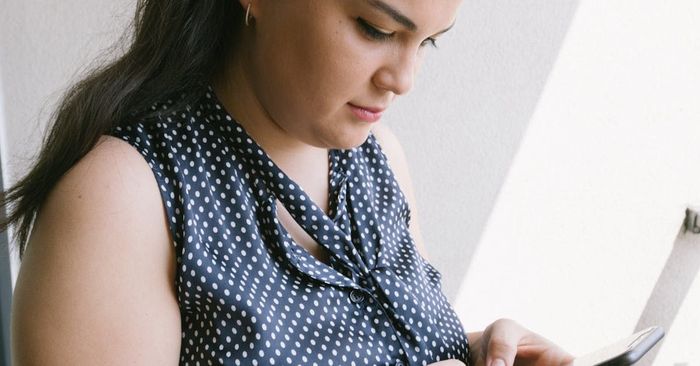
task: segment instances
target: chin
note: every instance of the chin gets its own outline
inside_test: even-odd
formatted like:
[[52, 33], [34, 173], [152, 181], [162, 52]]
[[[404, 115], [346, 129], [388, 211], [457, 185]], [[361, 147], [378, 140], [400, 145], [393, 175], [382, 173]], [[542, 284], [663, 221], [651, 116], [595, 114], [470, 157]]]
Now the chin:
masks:
[[368, 129], [359, 134], [357, 133], [350, 135], [345, 136], [338, 140], [335, 148], [340, 149], [352, 149], [361, 146], [367, 139], [369, 135], [370, 130]]
[[353, 126], [347, 126], [343, 128], [333, 130], [319, 131], [316, 135], [316, 141], [312, 144], [315, 146], [328, 149], [334, 149], [349, 150], [361, 146], [366, 141], [369, 136], [371, 129], [371, 125], [359, 126], [356, 124]]
[[[323, 144], [323, 147], [329, 149], [347, 150], [359, 147], [366, 141], [368, 135], [365, 135], [364, 138], [344, 139], [339, 140], [335, 140], [331, 142]], [[317, 146], [320, 147], [322, 146]]]

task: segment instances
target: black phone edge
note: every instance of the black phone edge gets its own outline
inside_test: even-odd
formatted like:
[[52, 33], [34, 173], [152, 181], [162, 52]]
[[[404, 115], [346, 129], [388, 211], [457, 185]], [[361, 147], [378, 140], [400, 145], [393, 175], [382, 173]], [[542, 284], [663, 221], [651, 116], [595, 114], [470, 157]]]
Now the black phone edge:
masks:
[[635, 348], [608, 361], [595, 366], [623, 366], [630, 365], [640, 360], [658, 341], [664, 337], [665, 333], [663, 328], [659, 326], [655, 326], [651, 334], [645, 337]]

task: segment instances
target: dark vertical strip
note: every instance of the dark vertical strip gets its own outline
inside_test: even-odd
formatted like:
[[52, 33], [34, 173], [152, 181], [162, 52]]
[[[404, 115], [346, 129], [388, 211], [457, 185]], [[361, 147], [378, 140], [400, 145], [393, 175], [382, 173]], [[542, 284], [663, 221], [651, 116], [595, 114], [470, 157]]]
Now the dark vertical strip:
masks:
[[[662, 271], [641, 315], [636, 326], [635, 332], [654, 325], [662, 326], [668, 333], [700, 268], [700, 230], [698, 226], [697, 213], [688, 209], [685, 224], [678, 236]], [[659, 344], [645, 355], [636, 365], [643, 366], [653, 365], [662, 344]], [[690, 360], [677, 360], [681, 362]]]
[[[5, 231], [0, 233], [0, 363], [7, 366], [11, 365], [10, 364], [10, 313], [12, 290], [10, 260], [10, 256], [8, 235]], [[2, 175], [2, 165], [0, 161], [0, 191], [4, 190]], [[4, 216], [6, 212], [0, 212], [0, 217]]]

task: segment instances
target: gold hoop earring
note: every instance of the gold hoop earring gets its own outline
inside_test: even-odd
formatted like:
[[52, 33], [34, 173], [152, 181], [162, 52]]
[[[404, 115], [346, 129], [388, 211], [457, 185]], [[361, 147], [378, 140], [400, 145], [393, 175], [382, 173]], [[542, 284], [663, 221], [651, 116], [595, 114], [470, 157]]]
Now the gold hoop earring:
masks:
[[250, 25], [250, 12], [252, 1], [250, 1], [247, 6], [245, 17], [245, 25], [248, 26]]

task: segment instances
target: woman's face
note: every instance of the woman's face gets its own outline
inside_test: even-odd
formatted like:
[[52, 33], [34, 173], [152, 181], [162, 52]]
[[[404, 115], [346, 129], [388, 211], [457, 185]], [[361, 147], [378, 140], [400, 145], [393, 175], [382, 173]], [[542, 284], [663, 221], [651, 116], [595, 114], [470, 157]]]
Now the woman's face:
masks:
[[[364, 143], [372, 126], [397, 95], [405, 94], [410, 90], [422, 59], [439, 35], [453, 24], [460, 0], [252, 0], [251, 14], [256, 18], [249, 28], [247, 68], [255, 95], [267, 116], [288, 134], [310, 145], [327, 148], [350, 148]], [[245, 8], [249, 0], [240, 0]]]

